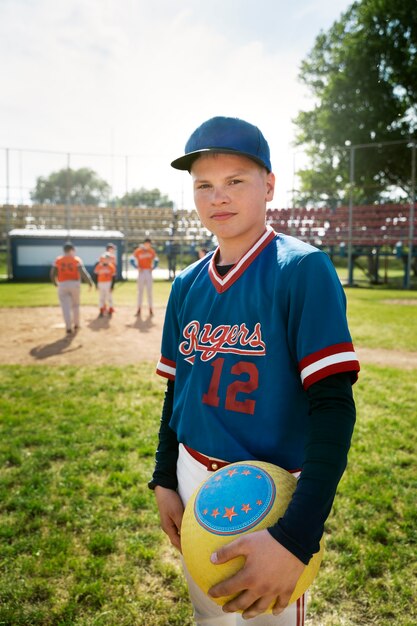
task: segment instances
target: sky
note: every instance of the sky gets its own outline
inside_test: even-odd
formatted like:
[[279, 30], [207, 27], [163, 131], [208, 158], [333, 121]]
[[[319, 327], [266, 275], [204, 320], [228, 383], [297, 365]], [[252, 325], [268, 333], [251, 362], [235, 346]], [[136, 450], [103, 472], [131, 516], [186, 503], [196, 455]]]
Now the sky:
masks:
[[348, 0], [152, 0], [0, 0], [0, 202], [22, 203], [27, 201], [38, 176], [45, 176], [64, 167], [91, 167], [111, 185], [115, 195], [123, 195], [126, 190], [157, 187], [172, 200], [177, 208], [191, 209], [193, 205], [190, 176], [170, 168], [170, 161], [183, 154], [185, 142], [197, 126], [214, 115], [240, 117], [258, 126], [269, 142], [273, 169], [277, 178], [275, 198], [271, 206], [286, 207], [291, 205], [291, 190], [296, 182], [294, 171], [304, 158], [294, 147], [295, 128], [292, 121], [300, 110], [307, 110], [311, 105], [308, 92], [298, 79], [300, 64], [310, 51], [320, 30], [326, 31], [352, 3]]

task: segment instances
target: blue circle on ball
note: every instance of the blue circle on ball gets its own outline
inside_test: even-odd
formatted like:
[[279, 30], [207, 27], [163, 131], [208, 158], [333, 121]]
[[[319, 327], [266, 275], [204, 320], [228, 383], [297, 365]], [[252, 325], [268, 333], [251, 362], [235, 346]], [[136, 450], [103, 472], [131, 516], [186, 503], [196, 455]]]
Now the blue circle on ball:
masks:
[[273, 505], [276, 495], [276, 488], [272, 477], [263, 469], [254, 465], [239, 464], [229, 466], [217, 471], [203, 483], [195, 499], [194, 508], [195, 517], [200, 525], [212, 533], [222, 535], [231, 535], [244, 532], [256, 526], [268, 513]]

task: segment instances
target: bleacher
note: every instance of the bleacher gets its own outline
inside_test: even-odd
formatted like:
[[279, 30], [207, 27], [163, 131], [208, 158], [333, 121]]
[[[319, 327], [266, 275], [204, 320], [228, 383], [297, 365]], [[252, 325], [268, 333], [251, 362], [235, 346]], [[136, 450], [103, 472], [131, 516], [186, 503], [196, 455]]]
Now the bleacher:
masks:
[[[349, 207], [341, 206], [334, 210], [327, 208], [312, 208], [268, 209], [267, 214], [267, 222], [277, 231], [292, 235], [319, 247], [340, 247], [348, 244], [349, 238]], [[383, 205], [355, 206], [352, 210], [352, 245], [359, 247], [378, 247], [387, 246], [394, 247], [399, 243], [408, 246], [410, 227], [410, 206], [405, 204], [385, 204]], [[414, 218], [414, 246], [417, 239], [417, 215], [415, 209]]]
[[114, 230], [119, 230], [124, 233], [129, 250], [148, 237], [158, 246], [162, 246], [169, 240], [175, 243], [199, 245], [200, 242], [205, 242], [209, 236], [208, 232], [202, 225], [195, 210], [191, 211], [182, 210], [174, 211], [168, 207], [116, 207], [112, 206], [102, 207], [54, 205], [44, 205], [4, 206], [0, 207], [0, 241], [4, 247], [8, 230], [26, 228], [49, 229]]
[[[101, 207], [46, 205], [4, 206], [0, 207], [0, 244], [4, 247], [8, 230], [17, 228], [58, 229], [62, 228], [102, 230], [119, 230], [125, 234], [129, 250], [148, 236], [158, 247], [169, 241], [198, 246], [210, 239], [210, 234], [201, 224], [196, 211], [179, 210], [174, 212], [171, 208], [117, 207], [113, 206]], [[267, 209], [267, 222], [277, 231], [293, 235], [316, 246], [337, 251], [347, 245], [349, 240], [349, 208], [344, 205], [333, 210], [328, 208], [311, 208]], [[410, 209], [408, 204], [383, 204], [385, 205], [355, 206], [352, 211], [352, 245], [363, 248], [386, 247], [394, 248], [399, 242], [408, 247], [410, 230], [409, 219]], [[414, 246], [417, 238], [417, 216], [415, 212], [414, 219]]]

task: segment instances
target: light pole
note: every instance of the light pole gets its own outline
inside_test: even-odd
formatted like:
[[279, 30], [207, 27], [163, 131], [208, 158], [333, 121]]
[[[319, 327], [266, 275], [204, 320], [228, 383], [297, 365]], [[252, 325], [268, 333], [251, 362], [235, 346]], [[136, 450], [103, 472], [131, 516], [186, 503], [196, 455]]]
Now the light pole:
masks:
[[125, 235], [124, 240], [124, 261], [125, 279], [128, 280], [129, 258], [129, 247], [130, 231], [129, 226], [128, 203], [127, 199], [128, 189], [128, 155], [125, 155], [125, 195], [124, 218], [124, 231]]
[[[65, 226], [68, 231], [71, 229], [71, 203], [70, 199], [71, 189], [71, 181], [70, 158], [70, 153], [67, 153], [67, 157], [66, 180], [66, 187], [65, 210]], [[68, 234], [69, 237], [69, 231]]]
[[10, 190], [10, 182], [9, 177], [10, 173], [9, 166], [9, 148], [5, 148], [6, 174], [6, 248], [7, 270], [7, 277], [9, 281], [12, 277], [12, 270], [11, 253], [10, 238], [9, 233], [11, 229], [11, 219], [10, 196], [9, 194]]
[[353, 201], [354, 181], [355, 171], [354, 173], [355, 163], [355, 145], [350, 144], [350, 163], [349, 186], [350, 184], [349, 193], [349, 201], [348, 224], [348, 286], [351, 287], [353, 286], [353, 248], [352, 244], [353, 232]]
[[414, 212], [415, 196], [416, 174], [416, 144], [414, 140], [411, 146], [412, 153], [411, 166], [411, 182], [410, 199], [409, 222], [409, 236], [408, 255], [407, 264], [406, 283], [405, 285], [406, 289], [410, 289], [411, 283], [411, 275], [413, 252], [414, 224]]

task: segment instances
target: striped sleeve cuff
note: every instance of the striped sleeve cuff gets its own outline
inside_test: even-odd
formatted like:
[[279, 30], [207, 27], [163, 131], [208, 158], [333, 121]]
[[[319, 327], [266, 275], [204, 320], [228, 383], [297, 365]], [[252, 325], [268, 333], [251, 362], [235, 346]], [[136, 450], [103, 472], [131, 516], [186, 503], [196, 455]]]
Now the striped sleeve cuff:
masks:
[[157, 374], [170, 380], [175, 380], [176, 370], [176, 363], [166, 358], [161, 355], [157, 365], [156, 372]]
[[334, 345], [314, 353], [302, 359], [299, 365], [299, 370], [302, 383], [305, 390], [318, 381], [331, 375], [346, 372], [352, 372], [352, 382], [355, 382], [360, 368], [359, 362], [352, 343], [348, 342]]

